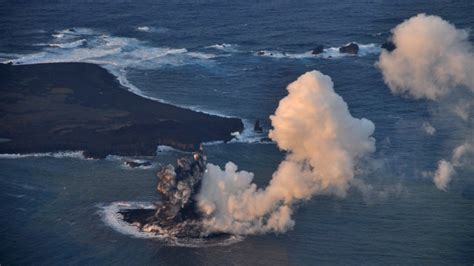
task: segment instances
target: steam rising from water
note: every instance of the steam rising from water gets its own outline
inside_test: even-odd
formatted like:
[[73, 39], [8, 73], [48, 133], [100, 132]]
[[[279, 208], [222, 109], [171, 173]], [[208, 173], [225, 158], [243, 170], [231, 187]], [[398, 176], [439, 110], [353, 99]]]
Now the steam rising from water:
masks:
[[420, 14], [402, 23], [393, 29], [393, 41], [397, 48], [392, 52], [382, 51], [378, 65], [381, 69], [386, 83], [394, 93], [405, 93], [417, 99], [424, 98], [435, 100], [455, 89], [466, 87], [474, 92], [474, 56], [473, 49], [468, 39], [469, 35], [466, 30], [456, 29], [455, 26], [437, 16], [428, 16], [424, 14]]
[[438, 167], [435, 173], [434, 172], [433, 180], [437, 188], [441, 190], [447, 190], [448, 185], [452, 179], [452, 177], [455, 173], [455, 168], [460, 168], [468, 164], [469, 160], [474, 154], [474, 146], [470, 143], [466, 142], [459, 146], [454, 149], [452, 156], [451, 161], [446, 161], [448, 160], [443, 159], [438, 162]]
[[[438, 163], [438, 168], [432, 175], [436, 187], [441, 190], [446, 190], [452, 177], [456, 173], [455, 168], [459, 168], [466, 164], [462, 163], [462, 157], [472, 158], [473, 142], [470, 115], [473, 108], [474, 78], [474, 50], [469, 40], [469, 31], [458, 29], [453, 25], [439, 17], [420, 14], [402, 23], [393, 29], [393, 41], [397, 48], [392, 52], [383, 51], [377, 64], [381, 69], [386, 83], [393, 93], [406, 94], [416, 99], [424, 98], [448, 105], [450, 110], [457, 115], [467, 124], [465, 128], [457, 128], [457, 131], [467, 136], [465, 142], [454, 149], [451, 160], [442, 159]], [[435, 129], [430, 124], [430, 127], [423, 126], [428, 134], [434, 133]]]
[[203, 180], [201, 191], [198, 196], [199, 206], [205, 214], [204, 225], [210, 230], [241, 234], [263, 233], [268, 231], [283, 232], [294, 226], [294, 222], [291, 218], [293, 204], [319, 194], [331, 194], [344, 197], [350, 184], [354, 179], [354, 168], [359, 158], [375, 151], [375, 139], [371, 136], [376, 128], [372, 122], [364, 118], [358, 119], [351, 116], [347, 105], [340, 96], [335, 93], [331, 78], [317, 71], [312, 71], [301, 76], [287, 87], [289, 95], [282, 99], [274, 115], [270, 117], [274, 128], [269, 135], [277, 144], [279, 148], [288, 152], [287, 156], [280, 164], [267, 187], [259, 190], [253, 182], [253, 173], [239, 170], [234, 163], [228, 162], [224, 169], [208, 163], [208, 171]]

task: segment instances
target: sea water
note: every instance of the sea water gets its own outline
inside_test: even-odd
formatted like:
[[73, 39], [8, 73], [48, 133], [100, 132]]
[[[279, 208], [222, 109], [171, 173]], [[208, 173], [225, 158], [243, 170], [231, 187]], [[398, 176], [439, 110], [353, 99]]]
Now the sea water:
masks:
[[[154, 163], [147, 169], [129, 169], [122, 166], [123, 158], [111, 156], [103, 160], [86, 160], [76, 152], [0, 156], [0, 264], [150, 264], [179, 265], [266, 264], [270, 265], [357, 264], [472, 264], [474, 259], [474, 183], [472, 167], [459, 171], [446, 192], [437, 190], [426, 172], [435, 170], [437, 161], [450, 155], [452, 149], [465, 137], [466, 132], [456, 132], [458, 120], [437, 115], [440, 111], [433, 103], [408, 99], [391, 94], [375, 64], [382, 44], [396, 25], [418, 13], [437, 14], [460, 28], [474, 28], [474, 4], [470, 1], [445, 2], [401, 1], [390, 3], [354, 3], [350, 1], [249, 1], [238, 3], [231, 1], [145, 1], [138, 3], [130, 1], [14, 1], [0, 2], [0, 61], [22, 64], [56, 62], [91, 62], [105, 67], [129, 90], [142, 96], [209, 113], [242, 118], [249, 129], [257, 118], [267, 131], [270, 127], [269, 117], [286, 94], [286, 86], [303, 73], [315, 69], [332, 77], [336, 92], [347, 102], [353, 116], [371, 119], [376, 125], [377, 152], [373, 156], [372, 170], [357, 175], [373, 187], [367, 194], [351, 188], [347, 197], [318, 196], [295, 207], [295, 228], [287, 233], [247, 236], [233, 242], [207, 246], [179, 244], [139, 237], [115, 230], [107, 221], [104, 206], [118, 202], [153, 202], [157, 200], [156, 173], [160, 165], [172, 163], [184, 153], [161, 148], [156, 157], [141, 158]], [[213, 143], [204, 146], [209, 162], [223, 166], [228, 161], [234, 161], [241, 169], [254, 172], [257, 185], [264, 188], [284, 155], [274, 144], [261, 144], [257, 141], [263, 136], [247, 131], [231, 144]], [[336, 48], [354, 41], [362, 47], [358, 56], [339, 54]], [[436, 135], [428, 136], [421, 125], [429, 121], [436, 129]], [[324, 45], [325, 51], [316, 57], [310, 52], [319, 45]]]

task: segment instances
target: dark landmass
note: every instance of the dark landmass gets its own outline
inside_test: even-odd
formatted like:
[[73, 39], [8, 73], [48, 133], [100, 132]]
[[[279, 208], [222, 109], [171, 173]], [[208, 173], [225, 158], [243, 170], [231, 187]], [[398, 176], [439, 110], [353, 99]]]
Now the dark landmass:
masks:
[[206, 236], [201, 224], [201, 215], [194, 196], [199, 192], [202, 178], [206, 169], [206, 158], [202, 151], [196, 151], [192, 157], [187, 156], [177, 160], [176, 166], [170, 165], [164, 166], [157, 174], [158, 179], [157, 190], [160, 195], [160, 200], [156, 205], [156, 209], [152, 210], [148, 209], [130, 209], [118, 211], [122, 216], [124, 221], [134, 225], [141, 231], [152, 232], [159, 234], [164, 234], [180, 238], [198, 238]]
[[243, 124], [240, 119], [219, 117], [189, 110], [147, 99], [132, 93], [118, 83], [116, 78], [100, 66], [86, 63], [55, 63], [51, 64], [19, 65], [0, 64], [0, 138], [10, 140], [0, 142], [0, 153], [22, 153], [51, 152], [69, 150], [83, 150], [86, 157], [102, 158], [110, 154], [126, 156], [142, 155], [147, 156], [154, 156], [158, 145], [167, 145], [183, 150], [196, 150], [199, 143], [216, 140], [229, 141], [232, 137], [230, 133], [243, 130]]
[[150, 162], [146, 161], [136, 161], [128, 160], [123, 163], [126, 167], [132, 168], [147, 167], [153, 165]]
[[341, 47], [340, 46], [339, 51], [340, 53], [355, 54], [353, 55], [358, 54], [359, 48], [359, 47], [355, 42], [354, 44], [353, 42], [349, 44]]
[[391, 52], [396, 49], [396, 45], [390, 40], [389, 40], [385, 42], [384, 42], [381, 47], [381, 48], [386, 50], [390, 52]]
[[318, 45], [317, 47], [312, 50], [312, 54], [315, 55], [320, 54], [324, 52], [324, 46], [322, 45]]
[[254, 131], [259, 133], [263, 132], [263, 129], [261, 125], [260, 124], [260, 123], [259, 119], [257, 119], [254, 125]]

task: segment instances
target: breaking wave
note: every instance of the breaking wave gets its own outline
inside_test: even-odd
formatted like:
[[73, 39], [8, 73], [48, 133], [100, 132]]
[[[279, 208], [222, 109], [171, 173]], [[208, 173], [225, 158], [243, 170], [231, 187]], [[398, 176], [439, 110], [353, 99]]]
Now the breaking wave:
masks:
[[242, 132], [240, 133], [235, 131], [232, 135], [235, 137], [229, 142], [232, 143], [237, 143], [258, 144], [269, 144], [274, 143], [270, 140], [265, 140], [268, 139], [268, 131], [265, 130], [261, 132], [256, 132], [254, 129], [254, 125], [251, 120], [246, 119], [242, 119], [243, 125], [244, 123], [244, 128]]
[[[49, 63], [74, 62], [83, 62], [101, 65], [117, 78], [121, 85], [125, 87], [130, 91], [138, 95], [148, 99], [165, 103], [172, 104], [171, 103], [158, 98], [148, 96], [127, 80], [127, 69], [150, 70], [166, 66], [180, 66], [190, 64], [204, 65], [213, 63], [212, 59], [224, 55], [214, 54], [209, 52], [189, 51], [185, 48], [158, 47], [154, 47], [145, 42], [135, 38], [114, 36], [87, 28], [71, 28], [52, 33], [52, 43], [44, 43], [36, 44], [36, 46], [46, 46], [43, 50], [35, 53], [27, 54], [0, 54], [3, 63], [24, 64]], [[197, 111], [224, 117], [226, 116], [216, 112], [203, 111], [191, 106], [181, 106], [181, 107]], [[152, 27], [144, 26], [139, 28], [144, 31], [152, 31], [158, 29]]]
[[78, 28], [74, 28], [61, 31], [51, 35], [55, 38], [47, 46], [44, 50], [36, 53], [22, 55], [10, 61], [15, 64], [53, 63], [56, 62], [85, 62], [98, 64], [110, 68], [124, 69], [129, 68], [142, 69], [146, 70], [166, 65], [177, 66], [187, 64], [202, 64], [201, 59], [209, 59], [215, 56], [207, 53], [191, 52], [184, 48], [156, 47], [149, 46], [148, 44], [135, 38], [114, 36], [88, 29]]
[[66, 48], [75, 48], [83, 45], [87, 41], [84, 39], [79, 39], [81, 40], [74, 41], [67, 43], [53, 43], [47, 44], [51, 47]]
[[167, 245], [173, 246], [192, 247], [227, 246], [241, 241], [244, 239], [242, 236], [232, 235], [224, 239], [186, 238], [178, 238], [170, 236], [165, 233], [161, 234], [141, 231], [137, 226], [128, 223], [123, 220], [123, 216], [119, 213], [121, 210], [138, 209], [156, 209], [156, 205], [149, 202], [137, 202], [131, 201], [127, 202], [123, 201], [120, 201], [107, 204], [99, 204], [98, 207], [101, 218], [104, 223], [119, 233], [137, 238], [154, 240], [158, 240]]
[[12, 154], [0, 154], [0, 159], [19, 159], [23, 158], [36, 157], [36, 158], [41, 157], [64, 158], [70, 158], [88, 160], [93, 160], [89, 158], [87, 158], [83, 155], [83, 151], [62, 151], [61, 152], [57, 152], [35, 153], [30, 153], [22, 154], [18, 153]]
[[163, 33], [168, 31], [169, 29], [164, 27], [160, 27], [144, 26], [139, 26], [134, 29], [139, 32], [156, 33]]
[[204, 48], [214, 49], [223, 51], [228, 52], [237, 52], [238, 50], [237, 48], [238, 46], [234, 44], [220, 43], [216, 44], [215, 44], [207, 46]]
[[381, 52], [381, 45], [373, 43], [367, 44], [361, 44], [357, 43], [359, 47], [359, 51], [357, 55], [353, 55], [339, 52], [339, 47], [333, 47], [325, 48], [322, 53], [318, 54], [313, 54], [312, 51], [308, 51], [301, 53], [293, 53], [276, 50], [261, 50], [254, 53], [254, 55], [259, 56], [277, 58], [300, 59], [323, 58], [323, 59], [340, 58], [350, 56], [359, 56], [376, 55]]

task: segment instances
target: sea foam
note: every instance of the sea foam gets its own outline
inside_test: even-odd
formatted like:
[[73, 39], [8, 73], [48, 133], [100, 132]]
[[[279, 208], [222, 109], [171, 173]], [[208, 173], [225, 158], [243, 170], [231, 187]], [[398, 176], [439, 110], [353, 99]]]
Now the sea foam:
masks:
[[156, 205], [150, 202], [130, 201], [120, 201], [107, 204], [101, 204], [97, 205], [102, 221], [109, 227], [122, 234], [141, 239], [153, 239], [158, 240], [170, 246], [193, 247], [197, 248], [201, 247], [220, 246], [227, 246], [241, 241], [244, 239], [242, 236], [232, 235], [224, 239], [220, 239], [217, 241], [211, 239], [199, 238], [195, 238], [191, 239], [187, 238], [180, 239], [168, 235], [142, 231], [135, 225], [125, 222], [122, 215], [119, 212], [123, 210], [136, 209], [155, 209]]
[[357, 55], [348, 54], [339, 52], [339, 47], [329, 47], [324, 49], [322, 53], [318, 54], [313, 54], [312, 51], [308, 51], [300, 53], [294, 53], [277, 50], [261, 50], [253, 53], [257, 56], [270, 57], [280, 59], [282, 58], [287, 59], [313, 59], [317, 58], [330, 59], [335, 59], [350, 56], [359, 56], [376, 55], [381, 52], [381, 46], [377, 44], [373, 43], [367, 44], [361, 44], [357, 43], [359, 47], [359, 51]]
[[22, 154], [18, 153], [12, 154], [7, 153], [5, 154], [0, 154], [0, 159], [19, 159], [23, 158], [36, 157], [36, 158], [41, 157], [64, 158], [71, 158], [78, 159], [89, 160], [89, 158], [87, 158], [83, 155], [83, 151], [60, 151], [58, 152], [34, 153], [28, 153]]

